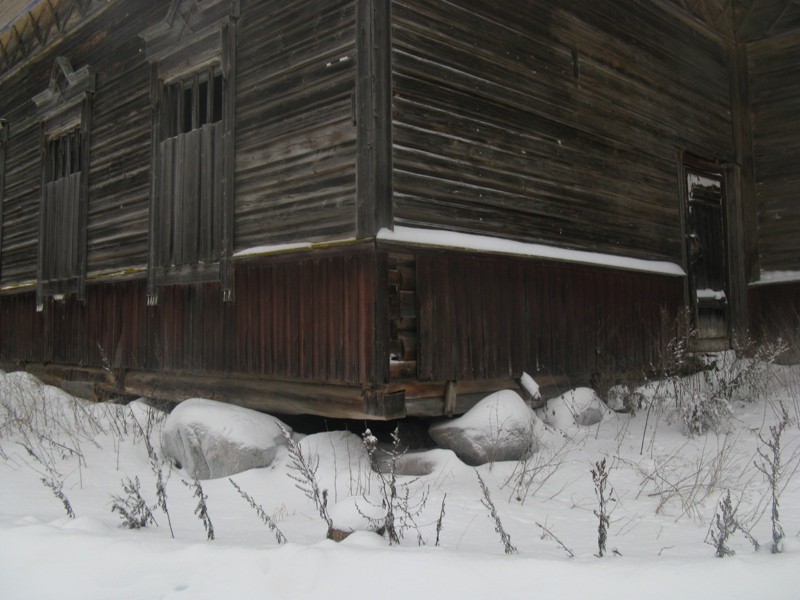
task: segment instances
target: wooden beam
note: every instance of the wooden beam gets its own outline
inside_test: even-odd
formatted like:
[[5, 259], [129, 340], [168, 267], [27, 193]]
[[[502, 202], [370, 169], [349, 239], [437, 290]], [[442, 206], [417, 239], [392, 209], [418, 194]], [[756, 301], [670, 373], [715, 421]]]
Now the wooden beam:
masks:
[[[395, 382], [387, 387], [387, 393], [402, 390], [405, 395], [405, 407], [408, 416], [427, 417], [453, 416], [464, 413], [487, 395], [500, 390], [508, 389], [513, 390], [522, 395], [519, 382], [512, 377], [487, 380], [462, 380], [457, 384], [453, 381], [425, 382]], [[537, 376], [536, 380], [542, 393], [541, 399], [531, 403], [532, 409], [542, 406], [546, 400], [566, 391], [570, 385], [574, 385], [576, 381], [560, 376]]]
[[236, 19], [232, 18], [222, 31], [222, 49], [223, 91], [224, 96], [223, 107], [223, 173], [224, 185], [222, 203], [222, 243], [220, 261], [220, 279], [222, 286], [223, 301], [233, 301], [233, 281], [234, 273], [232, 258], [234, 242], [235, 154], [235, 137], [236, 57]]
[[5, 119], [0, 118], [0, 279], [2, 276], [2, 251], [3, 229], [3, 211], [5, 184], [5, 161], [6, 147], [8, 136], [8, 125]]
[[28, 363], [23, 368], [47, 384], [65, 387], [86, 390], [89, 384], [94, 387], [94, 399], [105, 399], [116, 395], [143, 396], [176, 403], [196, 396], [276, 414], [309, 414], [334, 418], [369, 420], [392, 420], [406, 417], [404, 395], [399, 392], [390, 392], [383, 388], [365, 388], [341, 385], [321, 384], [304, 381], [274, 380], [243, 375], [141, 371], [80, 367], [56, 364]]
[[760, 272], [760, 264], [758, 238], [758, 204], [755, 188], [755, 169], [747, 60], [747, 47], [743, 44], [731, 44], [728, 51], [730, 90], [732, 102], [732, 127], [735, 152], [735, 165], [726, 172], [726, 187], [731, 198], [727, 208], [728, 233], [730, 290], [730, 307], [731, 329], [733, 340], [743, 341], [748, 333], [747, 282], [758, 279]]
[[444, 405], [444, 414], [449, 417], [453, 416], [456, 410], [457, 392], [457, 382], [452, 380], [447, 382], [445, 390]]
[[750, 100], [747, 48], [746, 44], [734, 44], [729, 49], [730, 80], [732, 104], [733, 129], [736, 163], [740, 171], [737, 188], [739, 219], [742, 225], [742, 247], [745, 281], [756, 281], [760, 274], [760, 256], [758, 240], [758, 205], [756, 197], [754, 147], [752, 128], [752, 115]]
[[391, 81], [390, 0], [357, 0], [356, 11], [357, 35], [357, 77], [355, 93], [357, 138], [356, 229], [357, 237], [374, 237], [378, 230], [391, 224], [392, 199], [391, 168]]
[[402, 394], [388, 393], [382, 389], [371, 390], [353, 387], [311, 383], [307, 382], [271, 380], [241, 376], [192, 374], [171, 374], [160, 372], [131, 371], [124, 374], [116, 388], [128, 394], [137, 394], [177, 402], [193, 397], [201, 397], [239, 405], [266, 412], [281, 414], [311, 414], [335, 418], [388, 420], [405, 417], [405, 410]]

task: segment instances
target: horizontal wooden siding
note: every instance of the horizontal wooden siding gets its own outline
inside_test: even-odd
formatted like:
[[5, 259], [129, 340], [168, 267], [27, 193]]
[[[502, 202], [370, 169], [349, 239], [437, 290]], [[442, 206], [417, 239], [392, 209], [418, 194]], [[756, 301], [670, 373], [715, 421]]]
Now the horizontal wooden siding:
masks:
[[247, 3], [243, 10], [238, 33], [236, 123], [236, 191], [235, 246], [237, 250], [263, 244], [297, 240], [320, 240], [353, 237], [355, 229], [355, 157], [356, 129], [353, 120], [353, 97], [355, 81], [355, 2], [351, 0], [307, 0], [289, 3], [272, 0]]
[[647, 258], [680, 261], [682, 245], [675, 148], [682, 147], [709, 158], [728, 159], [732, 154], [727, 58], [724, 45], [703, 36], [649, 2], [573, 2], [505, 0], [501, 2], [410, 0], [392, 1], [394, 215], [396, 223], [468, 231]]
[[755, 179], [758, 215], [759, 247], [762, 270], [800, 270], [800, 252], [797, 241], [797, 235], [800, 228], [800, 35], [788, 35], [748, 45], [753, 139], [755, 162]]

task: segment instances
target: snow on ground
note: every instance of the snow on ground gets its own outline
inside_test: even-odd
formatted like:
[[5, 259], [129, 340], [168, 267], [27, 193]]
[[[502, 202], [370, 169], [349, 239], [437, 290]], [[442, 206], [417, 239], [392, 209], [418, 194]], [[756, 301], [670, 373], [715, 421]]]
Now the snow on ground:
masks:
[[[541, 449], [529, 459], [468, 467], [446, 450], [430, 450], [417, 459], [430, 474], [397, 478], [412, 507], [426, 501], [398, 546], [371, 532], [358, 531], [339, 543], [325, 539], [326, 527], [315, 506], [295, 484], [288, 447], [280, 446], [270, 467], [246, 471], [232, 477], [289, 540], [281, 545], [259, 515], [226, 478], [201, 481], [216, 539], [210, 542], [197, 515], [190, 475], [161, 463], [160, 437], [165, 416], [140, 400], [127, 406], [81, 402], [22, 373], [0, 374], [0, 597], [13, 599], [290, 598], [490, 598], [665, 598], [798, 598], [800, 593], [800, 487], [799, 367], [767, 366], [748, 387], [730, 391], [731, 411], [718, 430], [688, 438], [674, 403], [713, 392], [706, 377], [654, 382], [639, 390], [644, 406], [634, 414], [611, 413], [591, 427], [550, 427], [536, 434]], [[294, 435], [303, 454], [317, 465], [317, 478], [334, 519], [348, 520], [359, 512], [374, 515], [382, 490], [357, 431]], [[784, 476], [779, 513], [786, 536], [783, 554], [770, 554], [771, 525], [766, 483], [753, 464], [758, 460], [759, 434], [767, 437], [780, 398], [795, 421], [783, 435]], [[158, 525], [136, 530], [122, 528], [119, 515], [111, 511], [114, 496], [123, 496], [122, 480], [138, 478], [142, 494], [151, 505], [157, 502], [154, 464], [163, 466], [173, 538], [163, 510], [153, 510]], [[740, 532], [729, 540], [737, 555], [719, 560], [705, 540], [720, 497], [729, 489], [739, 519], [762, 544], [757, 552]], [[605, 457], [613, 495], [607, 557], [597, 558], [597, 503], [590, 470]], [[519, 553], [508, 556], [483, 503], [476, 470], [486, 482], [499, 518]], [[76, 514], [73, 520], [43, 479], [60, 488]], [[434, 545], [444, 501], [440, 546]], [[158, 456], [150, 460], [146, 436]], [[576, 555], [569, 559], [562, 544]]]

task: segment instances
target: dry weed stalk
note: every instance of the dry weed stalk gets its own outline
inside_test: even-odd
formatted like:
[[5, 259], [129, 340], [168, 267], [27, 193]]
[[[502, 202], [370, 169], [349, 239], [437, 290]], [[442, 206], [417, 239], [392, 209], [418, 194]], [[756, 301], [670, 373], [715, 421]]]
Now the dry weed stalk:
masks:
[[280, 426], [281, 431], [287, 445], [291, 462], [288, 476], [295, 481], [295, 486], [307, 496], [315, 505], [321, 517], [327, 525], [327, 535], [330, 536], [334, 528], [332, 520], [328, 513], [327, 507], [328, 501], [328, 492], [324, 489], [320, 489], [316, 474], [319, 466], [319, 459], [305, 456], [300, 445], [292, 437], [291, 433], [284, 427]]
[[779, 401], [778, 423], [769, 427], [770, 436], [766, 438], [759, 434], [761, 446], [758, 450], [760, 460], [755, 461], [755, 466], [764, 476], [768, 484], [771, 503], [772, 544], [771, 553], [781, 553], [783, 546], [784, 532], [780, 523], [779, 506], [780, 484], [784, 474], [784, 467], [781, 462], [781, 439], [784, 432], [790, 425], [791, 421], [784, 403]]
[[598, 520], [598, 557], [603, 557], [606, 551], [607, 533], [610, 523], [610, 519], [608, 507], [610, 502], [615, 502], [615, 499], [610, 491], [607, 490], [608, 482], [608, 471], [606, 468], [606, 460], [605, 458], [595, 464], [594, 468], [590, 471], [594, 485], [595, 494], [598, 501], [598, 509], [593, 511]]
[[269, 515], [267, 515], [262, 506], [256, 503], [254, 499], [250, 496], [238, 485], [229, 477], [229, 481], [237, 491], [248, 503], [256, 512], [261, 519], [273, 533], [275, 536], [278, 544], [283, 544], [287, 542], [287, 539], [275, 522]]
[[[372, 464], [377, 465], [376, 472], [380, 486], [381, 505], [384, 515], [380, 522], [372, 524], [388, 536], [390, 544], [399, 544], [408, 529], [416, 530], [418, 544], [423, 545], [424, 541], [421, 535], [417, 521], [426, 506], [429, 493], [426, 489], [420, 496], [412, 496], [411, 485], [416, 479], [399, 483], [397, 472], [397, 462], [406, 452], [401, 447], [398, 427], [391, 433], [392, 445], [390, 451], [378, 447], [378, 440], [368, 428], [362, 435], [362, 441]], [[380, 465], [378, 451], [388, 455], [388, 471], [384, 472]]]
[[208, 541], [215, 540], [215, 534], [213, 525], [208, 514], [207, 501], [208, 497], [204, 492], [199, 479], [195, 477], [192, 483], [183, 481], [184, 485], [193, 490], [193, 497], [198, 498], [198, 503], [195, 509], [194, 513], [202, 523], [206, 532]]
[[570, 444], [566, 442], [559, 448], [552, 452], [546, 448], [534, 453], [528, 452], [516, 463], [513, 471], [501, 487], [511, 487], [509, 502], [513, 497], [523, 505], [530, 494], [535, 495], [559, 469], [563, 465], [570, 448]]
[[510, 536], [505, 530], [501, 520], [494, 504], [487, 486], [477, 470], [475, 470], [483, 496], [480, 503], [488, 510], [490, 519], [494, 522], [495, 530], [499, 535], [506, 554], [516, 554], [518, 551], [516, 547], [512, 545]]

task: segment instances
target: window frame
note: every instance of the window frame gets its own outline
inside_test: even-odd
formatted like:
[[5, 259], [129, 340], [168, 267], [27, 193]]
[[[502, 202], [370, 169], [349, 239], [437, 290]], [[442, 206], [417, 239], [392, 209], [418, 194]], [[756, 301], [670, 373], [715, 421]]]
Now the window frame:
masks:
[[[216, 281], [221, 284], [224, 301], [233, 300], [233, 272], [232, 268], [234, 177], [234, 121], [236, 24], [240, 11], [240, 0], [173, 0], [165, 20], [140, 33], [146, 44], [146, 57], [151, 66], [150, 87], [152, 112], [150, 214], [148, 266], [147, 305], [158, 305], [158, 286], [175, 284]], [[213, 209], [219, 218], [219, 240], [218, 261], [187, 264], [165, 264], [162, 237], [166, 235], [161, 217], [162, 211], [167, 209], [162, 202], [161, 145], [167, 134], [178, 130], [165, 123], [167, 96], [171, 85], [194, 78], [211, 68], [221, 76], [221, 163], [219, 180], [222, 186], [218, 205]], [[199, 100], [195, 93], [193, 103]]]
[[[89, 162], [93, 95], [95, 91], [96, 72], [87, 65], [75, 71], [67, 58], [62, 56], [55, 59], [48, 88], [33, 98], [37, 111], [37, 118], [40, 123], [40, 154], [41, 158], [39, 227], [37, 271], [37, 310], [43, 310], [45, 297], [74, 293], [81, 301], [85, 298], [87, 238]], [[62, 239], [53, 244], [50, 226], [52, 220], [59, 220], [48, 208], [48, 192], [60, 187], [52, 184], [73, 177], [71, 196], [74, 206], [72, 210], [71, 237], [66, 242]], [[60, 173], [53, 152], [62, 150], [64, 137], [68, 138], [65, 160], [70, 162], [71, 173]], [[67, 258], [69, 262], [61, 262], [63, 249], [59, 244], [71, 246]], [[53, 258], [48, 248], [60, 258], [54, 273], [50, 271]], [[71, 138], [75, 131], [79, 132], [79, 139]], [[61, 170], [65, 172], [67, 164], [61, 163]], [[74, 169], [77, 164], [81, 169]]]

